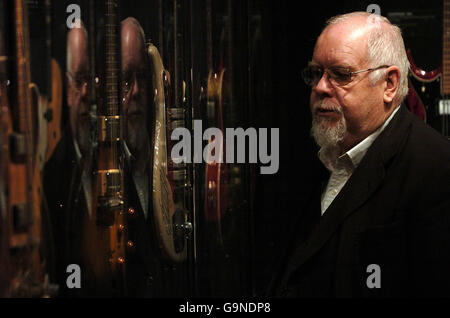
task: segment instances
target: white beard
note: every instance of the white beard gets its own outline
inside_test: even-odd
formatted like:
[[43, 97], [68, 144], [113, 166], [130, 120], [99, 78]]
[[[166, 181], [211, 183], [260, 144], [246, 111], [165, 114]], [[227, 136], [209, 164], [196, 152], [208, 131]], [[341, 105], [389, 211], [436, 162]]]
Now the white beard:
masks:
[[319, 118], [313, 115], [313, 119], [311, 131], [311, 135], [314, 139], [317, 144], [322, 148], [326, 148], [331, 147], [333, 148], [338, 147], [340, 142], [344, 139], [347, 129], [345, 118], [341, 117], [338, 122], [331, 126], [329, 120]]
[[[313, 119], [312, 122], [311, 135], [319, 147], [321, 148], [320, 151], [326, 161], [333, 163], [339, 156], [341, 151], [340, 143], [345, 137], [347, 130], [347, 124], [340, 107], [334, 104], [326, 103], [323, 100], [313, 105], [312, 110], [312, 115]], [[315, 110], [321, 107], [334, 110], [341, 115], [338, 121], [332, 120], [318, 116]]]

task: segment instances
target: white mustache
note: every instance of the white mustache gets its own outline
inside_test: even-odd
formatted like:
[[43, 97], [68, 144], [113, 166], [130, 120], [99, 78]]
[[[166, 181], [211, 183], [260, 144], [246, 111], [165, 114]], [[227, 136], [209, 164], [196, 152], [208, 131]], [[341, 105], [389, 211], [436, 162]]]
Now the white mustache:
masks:
[[322, 100], [315, 102], [312, 106], [312, 110], [313, 114], [315, 114], [320, 110], [324, 110], [333, 111], [341, 115], [342, 115], [342, 110], [340, 106], [336, 104], [323, 100]]

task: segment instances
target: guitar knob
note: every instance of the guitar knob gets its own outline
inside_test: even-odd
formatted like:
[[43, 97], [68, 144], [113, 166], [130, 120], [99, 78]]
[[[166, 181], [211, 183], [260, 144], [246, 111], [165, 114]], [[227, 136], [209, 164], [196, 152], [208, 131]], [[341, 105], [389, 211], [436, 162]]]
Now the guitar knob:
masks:
[[163, 73], [163, 84], [165, 88], [166, 86], [166, 88], [170, 86], [170, 73], [166, 70], [164, 70]]
[[186, 239], [190, 239], [192, 234], [193, 228], [192, 223], [190, 222], [185, 222], [183, 227], [183, 224], [182, 226], [184, 230], [184, 234]]
[[127, 243], [127, 249], [128, 251], [133, 253], [134, 251], [135, 253], [135, 245], [133, 241], [129, 240]]

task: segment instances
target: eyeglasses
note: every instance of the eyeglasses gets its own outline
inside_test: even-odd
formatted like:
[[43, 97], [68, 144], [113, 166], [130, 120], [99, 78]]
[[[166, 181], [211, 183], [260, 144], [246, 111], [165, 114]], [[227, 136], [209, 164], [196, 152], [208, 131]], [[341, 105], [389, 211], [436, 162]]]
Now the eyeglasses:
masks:
[[352, 76], [359, 73], [368, 72], [374, 71], [379, 69], [389, 67], [388, 65], [384, 65], [374, 68], [369, 68], [362, 70], [355, 71], [351, 72], [349, 68], [337, 67], [325, 69], [314, 65], [308, 65], [302, 72], [302, 77], [306, 84], [313, 87], [317, 85], [325, 72], [327, 77], [331, 84], [335, 86], [342, 86], [346, 85], [352, 81]]
[[75, 82], [75, 90], [80, 93], [83, 87], [87, 87], [89, 85], [90, 79], [88, 74], [84, 74], [82, 73], [74, 75], [71, 72], [67, 71], [67, 73], [72, 81]]
[[147, 75], [145, 71], [138, 71], [134, 73], [130, 72], [123, 73], [122, 76], [122, 92], [125, 97], [129, 94], [133, 87], [136, 80], [140, 88], [145, 83], [147, 79]]

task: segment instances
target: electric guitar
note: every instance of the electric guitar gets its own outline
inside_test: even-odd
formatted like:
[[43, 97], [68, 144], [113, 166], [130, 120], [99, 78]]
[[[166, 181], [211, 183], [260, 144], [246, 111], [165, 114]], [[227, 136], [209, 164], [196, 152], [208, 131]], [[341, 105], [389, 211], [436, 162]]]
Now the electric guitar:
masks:
[[[450, 0], [443, 0], [443, 57], [442, 66], [430, 71], [426, 71], [416, 66], [412, 57], [411, 51], [407, 51], [408, 58], [410, 63], [410, 73], [414, 79], [421, 83], [421, 92], [416, 96], [423, 95], [419, 99], [425, 106], [426, 114], [425, 118], [426, 122], [447, 137], [450, 137], [450, 52]], [[439, 96], [438, 100], [435, 96]]]
[[100, 87], [103, 94], [98, 94], [99, 99], [97, 113], [98, 141], [93, 193], [93, 216], [84, 218], [82, 232], [82, 252], [84, 265], [88, 268], [90, 281], [94, 284], [92, 292], [101, 296], [123, 296], [126, 289], [126, 250], [127, 238], [126, 207], [124, 195], [123, 153], [120, 145], [122, 137], [120, 75], [120, 54], [119, 9], [117, 0], [105, 0], [104, 4], [105, 12], [105, 51], [103, 52], [104, 72], [100, 80]]
[[[206, 114], [208, 126], [217, 127], [224, 133], [224, 116], [229, 99], [230, 92], [229, 89], [230, 73], [227, 69], [227, 53], [229, 37], [229, 33], [226, 23], [222, 28], [220, 34], [218, 50], [214, 52], [213, 38], [212, 13], [212, 4], [208, 0], [207, 7], [207, 50], [209, 74], [208, 76], [206, 100]], [[215, 144], [213, 156], [222, 158], [222, 162], [217, 162], [208, 156], [205, 171], [205, 200], [204, 205], [206, 221], [216, 225], [219, 241], [223, 243], [222, 220], [227, 210], [229, 174], [228, 166], [225, 162], [226, 158], [226, 147], [224, 137], [221, 141], [212, 139], [207, 142]], [[215, 60], [214, 53], [218, 54]], [[216, 67], [214, 61], [218, 62]]]
[[[205, 202], [206, 221], [218, 222], [220, 230], [220, 223], [226, 211], [227, 205], [227, 195], [228, 171], [227, 166], [224, 162], [226, 157], [225, 147], [225, 143], [222, 137], [222, 140], [216, 140], [212, 139], [207, 142], [212, 143], [214, 141], [215, 145], [213, 157], [218, 155], [222, 162], [217, 162], [208, 157], [206, 165], [206, 178], [205, 183], [206, 187]], [[224, 133], [223, 116], [223, 101], [225, 93], [224, 90], [224, 78], [226, 70], [223, 67], [219, 73], [210, 72], [208, 76], [207, 97], [207, 113], [210, 121], [217, 124], [219, 129]]]
[[46, 261], [43, 250], [50, 242], [46, 241], [46, 237], [42, 232], [42, 224], [47, 221], [45, 212], [42, 208], [42, 188], [40, 170], [40, 160], [38, 152], [38, 142], [47, 137], [39, 135], [37, 113], [38, 106], [33, 103], [32, 94], [33, 86], [31, 82], [30, 65], [30, 55], [27, 6], [24, 0], [14, 0], [15, 37], [15, 79], [12, 83], [13, 92], [12, 99], [12, 132], [10, 136], [9, 193], [8, 200], [9, 230], [9, 247], [13, 272], [11, 278], [8, 295], [14, 297], [42, 297], [56, 294], [57, 286], [49, 285]]
[[[46, 95], [47, 106], [45, 112], [41, 115], [46, 123], [47, 143], [45, 151], [45, 161], [49, 160], [61, 137], [61, 123], [63, 90], [62, 86], [63, 84], [61, 70], [57, 61], [52, 57], [51, 46], [52, 41], [51, 22], [51, 9], [50, 0], [45, 0], [46, 23], [47, 33], [47, 39], [46, 43], [47, 49], [47, 68], [51, 75], [48, 79], [49, 80], [48, 84], [49, 92], [47, 97]], [[42, 134], [41, 136], [46, 136]]]
[[183, 204], [183, 192], [186, 186], [186, 174], [185, 163], [176, 164], [170, 158], [171, 143], [168, 137], [173, 129], [184, 126], [184, 108], [169, 107], [172, 105], [169, 100], [171, 83], [170, 74], [164, 67], [161, 57], [156, 47], [150, 43], [147, 48], [155, 93], [154, 100], [155, 109], [154, 113], [155, 119], [153, 130], [154, 148], [152, 174], [152, 185], [153, 211], [156, 227], [156, 232], [163, 255], [175, 262], [181, 262], [187, 258], [187, 247], [186, 240], [192, 230], [192, 226], [188, 219], [188, 214]]
[[9, 109], [8, 88], [8, 83], [9, 79], [7, 69], [8, 56], [5, 47], [6, 42], [5, 39], [5, 0], [1, 0], [0, 3], [0, 270], [0, 297], [4, 297], [8, 296], [11, 275], [12, 273], [9, 246], [10, 217], [8, 211], [8, 195], [6, 190], [9, 180], [9, 135], [12, 129], [11, 117]]

